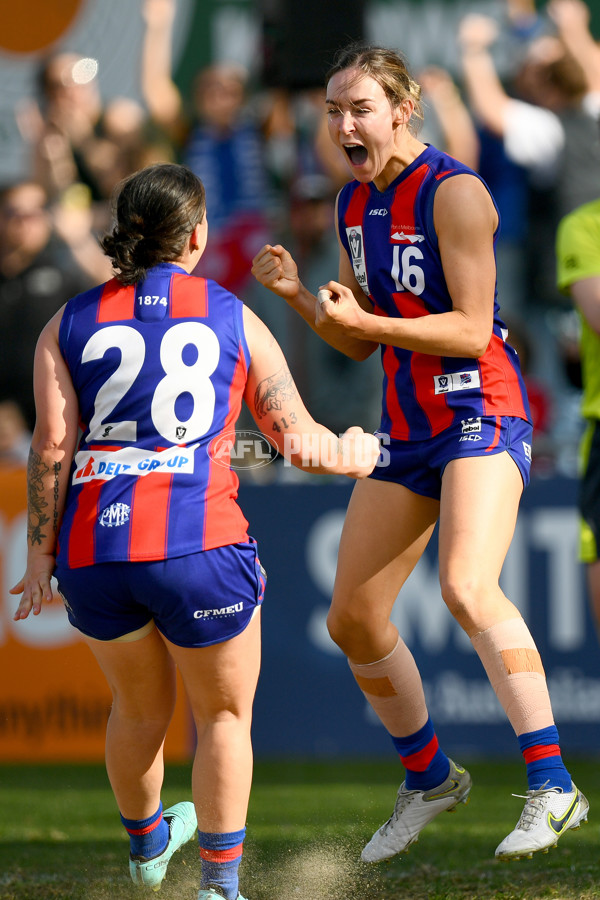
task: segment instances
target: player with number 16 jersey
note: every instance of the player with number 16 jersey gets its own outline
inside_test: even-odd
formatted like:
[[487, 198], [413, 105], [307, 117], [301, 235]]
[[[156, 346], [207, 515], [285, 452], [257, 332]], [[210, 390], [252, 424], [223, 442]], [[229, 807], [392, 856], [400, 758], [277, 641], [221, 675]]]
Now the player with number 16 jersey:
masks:
[[[143, 284], [123, 286], [116, 279], [73, 298], [67, 303], [59, 331], [60, 346], [79, 396], [82, 434], [72, 468], [72, 477], [60, 533], [58, 560], [71, 568], [109, 561], [162, 559], [247, 540], [247, 522], [236, 502], [238, 479], [230, 467], [230, 452], [247, 378], [249, 355], [243, 328], [241, 301], [215, 282], [194, 277], [173, 263], [162, 263], [149, 271]], [[148, 416], [147, 397], [153, 398]]]
[[[473, 171], [433, 146], [428, 147], [382, 192], [372, 182], [351, 181], [341, 190], [338, 200], [339, 236], [353, 266], [355, 276], [378, 316], [412, 318], [451, 311], [452, 303], [442, 266], [433, 219], [434, 196], [440, 184], [448, 178], [466, 173], [478, 177]], [[499, 315], [499, 307], [495, 297], [493, 327], [488, 349], [479, 359], [448, 357], [416, 352], [387, 344], [381, 349], [384, 372], [383, 408], [380, 430], [396, 440], [425, 440], [471, 417], [512, 416], [530, 421], [529, 406], [516, 352], [507, 341], [507, 330]]]
[[340, 253], [337, 277], [319, 286], [317, 297], [301, 281], [296, 262], [283, 245], [266, 245], [253, 261], [254, 277], [293, 307], [326, 342], [359, 363], [380, 350], [384, 373], [381, 424], [382, 455], [372, 475], [354, 488], [339, 543], [337, 570], [327, 624], [332, 639], [344, 651], [359, 689], [388, 732], [406, 772], [392, 814], [366, 844], [360, 857], [371, 864], [407, 851], [429, 821], [469, 799], [471, 775], [446, 755], [437, 736], [416, 660], [394, 623], [393, 610], [402, 603], [403, 589], [438, 525], [437, 544], [441, 596], [482, 662], [491, 685], [515, 732], [526, 767], [528, 795], [518, 826], [496, 847], [498, 859], [522, 858], [555, 845], [559, 835], [586, 820], [588, 805], [564, 764], [540, 655], [525, 621], [498, 582], [513, 535], [520, 499], [530, 477], [532, 429], [526, 392], [516, 353], [509, 343], [497, 301], [495, 245], [500, 225], [498, 210], [485, 183], [474, 171], [418, 138], [418, 121], [423, 115], [420, 85], [414, 81], [400, 51], [358, 41], [340, 49], [327, 76], [326, 101], [329, 135], [349, 167], [353, 179], [338, 193], [336, 209]]

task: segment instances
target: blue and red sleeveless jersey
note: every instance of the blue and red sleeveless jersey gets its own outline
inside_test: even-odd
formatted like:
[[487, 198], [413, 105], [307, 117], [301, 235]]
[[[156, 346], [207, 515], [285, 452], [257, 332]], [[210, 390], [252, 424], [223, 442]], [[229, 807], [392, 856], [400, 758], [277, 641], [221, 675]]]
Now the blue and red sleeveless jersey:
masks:
[[247, 540], [247, 522], [237, 504], [238, 479], [229, 464], [230, 439], [241, 408], [250, 357], [244, 334], [241, 301], [213, 281], [191, 276], [174, 264], [162, 264], [150, 270], [144, 283], [125, 288], [115, 279], [71, 299], [66, 306], [59, 330], [59, 343], [79, 400], [81, 438], [75, 455], [59, 538], [58, 561], [71, 568], [107, 561], [158, 560]]
[[[338, 209], [340, 238], [352, 264], [358, 282], [372, 303], [375, 315], [394, 317], [417, 317], [450, 311], [452, 304], [444, 276], [433, 220], [433, 206], [436, 189], [444, 179], [465, 173], [478, 177], [475, 172], [429, 145], [424, 152], [394, 180], [384, 192], [379, 192], [373, 183], [350, 182], [339, 192]], [[516, 352], [507, 342], [507, 330], [499, 315], [499, 308], [495, 295], [493, 333], [485, 354], [479, 359], [434, 356], [385, 345], [381, 349], [384, 374], [381, 431], [396, 439], [426, 439], [439, 433], [457, 421], [480, 416], [514, 416], [530, 421], [528, 400]]]

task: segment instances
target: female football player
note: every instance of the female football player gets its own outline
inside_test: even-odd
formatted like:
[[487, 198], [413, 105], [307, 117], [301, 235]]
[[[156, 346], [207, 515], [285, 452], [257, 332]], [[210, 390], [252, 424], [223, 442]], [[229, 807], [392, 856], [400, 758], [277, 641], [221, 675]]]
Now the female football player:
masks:
[[[115, 227], [102, 244], [117, 273], [112, 280], [68, 301], [41, 333], [36, 353], [34, 380], [37, 418], [28, 461], [28, 553], [25, 577], [12, 591], [23, 594], [14, 618], [23, 619], [52, 599], [51, 576], [55, 574], [71, 623], [80, 630], [104, 673], [113, 695], [106, 745], [106, 767], [122, 820], [130, 838], [130, 874], [135, 884], [159, 889], [173, 852], [198, 833], [201, 863], [200, 900], [240, 900], [238, 880], [252, 772], [251, 715], [260, 662], [260, 609], [266, 579], [237, 500], [238, 479], [229, 464], [236, 420], [244, 398], [259, 425], [293, 464], [308, 470], [366, 477], [379, 456], [379, 440], [354, 426], [339, 438], [312, 419], [299, 396], [281, 350], [263, 323], [233, 295], [215, 283], [191, 275], [206, 246], [207, 225], [203, 182], [182, 165], [151, 166], [125, 179], [117, 195]], [[198, 735], [192, 778], [193, 803], [183, 801], [162, 813], [163, 743], [175, 705], [175, 667], [181, 672]]]
[[443, 600], [471, 640], [518, 739], [526, 765], [528, 784], [525, 808], [515, 829], [496, 848], [498, 858], [519, 858], [550, 847], [568, 829], [587, 819], [588, 804], [563, 764], [540, 655], [524, 620], [499, 587], [499, 575], [513, 535], [521, 493], [529, 481], [532, 431], [527, 398], [516, 353], [508, 342], [496, 298], [495, 242], [499, 226], [498, 210], [485, 184], [473, 170], [418, 139], [415, 122], [421, 115], [419, 89], [398, 52], [356, 43], [341, 50], [326, 80], [330, 137], [346, 160], [353, 179], [339, 191], [336, 207], [340, 252], [339, 275], [313, 296], [300, 281], [295, 262], [283, 247], [266, 245], [253, 262], [254, 277], [288, 302], [330, 344], [358, 361], [380, 349], [383, 371], [382, 434], [385, 454], [371, 476], [355, 486], [344, 525], [328, 625], [332, 637], [346, 654], [356, 681], [391, 736], [406, 772], [392, 815], [363, 849], [363, 859], [372, 863], [404, 851], [437, 814], [467, 800], [472, 783], [469, 774], [445, 755], [437, 740], [414, 659], [389, 618], [398, 593], [423, 552], [439, 519], [439, 568]]

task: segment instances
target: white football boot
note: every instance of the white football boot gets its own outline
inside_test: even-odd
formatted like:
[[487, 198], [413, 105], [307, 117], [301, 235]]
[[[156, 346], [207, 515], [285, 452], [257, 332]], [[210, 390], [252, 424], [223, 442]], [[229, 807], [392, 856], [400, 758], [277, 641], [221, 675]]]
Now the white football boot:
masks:
[[440, 786], [425, 791], [407, 790], [404, 782], [400, 787], [392, 816], [385, 824], [381, 826], [364, 848], [361, 855], [363, 861], [372, 863], [387, 859], [405, 851], [412, 843], [416, 842], [422, 829], [441, 812], [454, 810], [458, 804], [467, 802], [472, 782], [468, 772], [450, 760], [450, 770], [447, 778]]
[[495, 852], [496, 859], [504, 860], [530, 858], [537, 852], [547, 852], [567, 830], [579, 828], [582, 823], [586, 822], [589, 804], [584, 795], [572, 783], [572, 791], [564, 792], [558, 788], [529, 790], [526, 795], [512, 795], [525, 797], [526, 803], [515, 829], [500, 843]]

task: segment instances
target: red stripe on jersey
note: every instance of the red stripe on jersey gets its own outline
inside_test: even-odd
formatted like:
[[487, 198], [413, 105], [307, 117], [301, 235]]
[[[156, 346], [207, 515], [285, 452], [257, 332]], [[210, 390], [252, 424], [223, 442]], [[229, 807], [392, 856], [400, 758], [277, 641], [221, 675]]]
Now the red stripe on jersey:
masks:
[[[443, 373], [441, 358], [430, 354], [412, 353], [411, 358], [411, 373], [416, 401], [423, 412], [427, 415], [427, 411], [432, 409], [431, 400], [435, 376]], [[420, 318], [429, 314], [422, 300], [408, 291], [403, 293], [395, 293], [393, 297], [397, 306], [402, 306], [402, 314], [404, 318]], [[442, 430], [451, 425], [454, 419], [454, 413], [448, 405], [446, 395], [441, 395], [439, 404], [435, 404], [435, 422], [428, 417], [434, 434]]]
[[223, 850], [217, 850], [199, 847], [199, 854], [201, 859], [212, 862], [221, 863], [229, 862], [238, 859], [243, 854], [243, 842], [235, 847]]
[[169, 474], [152, 474], [138, 478], [135, 483], [132, 496], [128, 555], [130, 560], [141, 559], [164, 559], [167, 555], [168, 527], [172, 480], [173, 476]]
[[[415, 224], [414, 205], [419, 190], [429, 170], [428, 166], [424, 164], [414, 171], [406, 181], [400, 184], [396, 190], [390, 210], [391, 218], [391, 232], [398, 231], [410, 234], [415, 234]], [[398, 243], [396, 240], [391, 243]]]
[[68, 562], [70, 567], [77, 567], [91, 565], [95, 562], [95, 545], [94, 534], [98, 516], [100, 493], [104, 483], [102, 480], [87, 482], [77, 498], [77, 505], [70, 530], [68, 550]]
[[415, 394], [418, 403], [431, 426], [432, 434], [436, 434], [450, 426], [454, 422], [455, 413], [448, 404], [448, 395], [443, 394], [435, 398], [438, 402], [432, 403], [432, 397], [436, 376], [442, 373], [440, 357], [424, 354], [413, 354], [411, 360], [411, 373], [414, 384]]
[[119, 283], [115, 277], [104, 285], [103, 291], [97, 309], [97, 323], [103, 323], [134, 318], [134, 313], [135, 290], [134, 286], [124, 286]]
[[[245, 540], [247, 536], [247, 523], [237, 504], [230, 503], [231, 516], [223, 516], [222, 511], [224, 506], [217, 501], [221, 497], [236, 498], [239, 481], [228, 465], [224, 465], [225, 459], [221, 456], [217, 464], [209, 451], [209, 470], [208, 483], [205, 499], [205, 512], [203, 548], [208, 549]], [[238, 359], [231, 383], [229, 397], [228, 412], [220, 435], [233, 431], [240, 411], [243, 393], [247, 378], [247, 372], [244, 355], [240, 346]], [[215, 516], [213, 512], [220, 508], [220, 515]]]
[[517, 373], [507, 357], [504, 341], [497, 334], [493, 334], [485, 354], [478, 360], [481, 376], [481, 386], [484, 409], [484, 415], [494, 415], [501, 410], [502, 415], [514, 416], [520, 418], [529, 419], [524, 405], [520, 382]]
[[409, 437], [410, 431], [408, 424], [399, 402], [398, 393], [395, 381], [395, 377], [400, 366], [400, 362], [392, 346], [386, 346], [382, 358], [384, 370], [387, 376], [387, 383], [385, 391], [385, 408], [392, 424], [390, 437], [396, 439], [405, 439]]
[[422, 772], [426, 770], [437, 752], [439, 747], [438, 738], [434, 735], [430, 742], [420, 750], [412, 754], [405, 756], [400, 756], [403, 766], [408, 770]]
[[452, 169], [447, 169], [449, 170], [444, 170], [444, 171], [435, 175], [436, 180], [439, 180], [443, 178], [447, 175], [454, 171], [456, 171]]
[[370, 196], [370, 191], [367, 185], [361, 184], [352, 194], [344, 219], [347, 226], [358, 226], [363, 224], [364, 211]]
[[485, 452], [489, 452], [493, 450], [498, 445], [500, 437], [501, 431], [501, 418], [496, 416], [496, 423], [495, 428], [494, 437], [491, 443], [488, 447]]
[[171, 282], [171, 295], [170, 299], [171, 307], [171, 317], [175, 319], [184, 318], [206, 317], [208, 313], [208, 287], [206, 279], [175, 273]]
[[117, 451], [123, 449], [123, 445], [117, 445], [93, 444], [88, 444], [86, 448], [90, 451]]
[[555, 744], [548, 745], [539, 745], [528, 748], [523, 751], [523, 757], [526, 764], [541, 759], [561, 755], [559, 745]]

